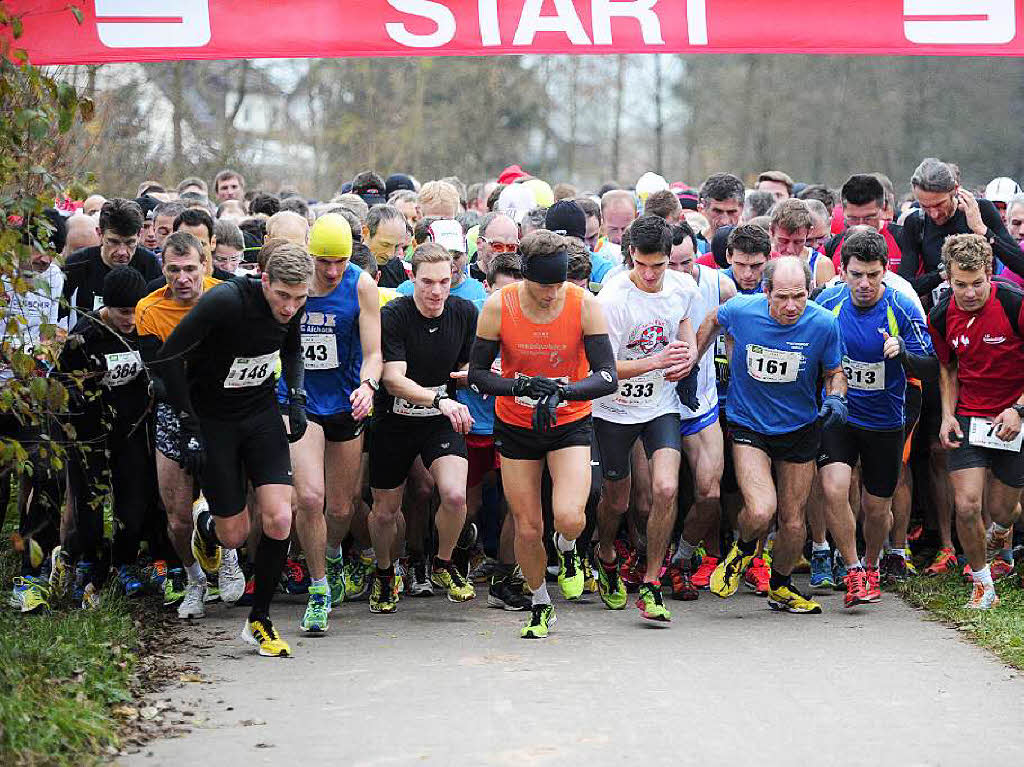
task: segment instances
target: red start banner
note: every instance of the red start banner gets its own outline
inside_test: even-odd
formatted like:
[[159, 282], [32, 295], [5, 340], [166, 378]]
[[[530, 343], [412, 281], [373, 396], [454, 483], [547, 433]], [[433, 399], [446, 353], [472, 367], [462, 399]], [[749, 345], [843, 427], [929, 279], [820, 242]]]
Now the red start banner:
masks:
[[[71, 0], [8, 0], [7, 9], [22, 16], [24, 33], [18, 42], [37, 65], [190, 59], [445, 55], [655, 53], [765, 53], [888, 55], [1023, 55], [1020, 0], [603, 0]], [[82, 15], [78, 23], [71, 5]]]

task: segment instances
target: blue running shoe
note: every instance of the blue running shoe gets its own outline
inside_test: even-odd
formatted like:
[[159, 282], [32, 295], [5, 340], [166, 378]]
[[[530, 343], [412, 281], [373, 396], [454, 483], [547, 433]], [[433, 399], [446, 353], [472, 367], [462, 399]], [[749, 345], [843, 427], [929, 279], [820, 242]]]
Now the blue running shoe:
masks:
[[832, 577], [833, 589], [839, 591], [845, 591], [845, 581], [847, 573], [847, 568], [839, 551], [835, 551], [832, 569]]
[[144, 590], [144, 585], [135, 568], [128, 565], [123, 565], [118, 568], [117, 578], [126, 596], [131, 597], [141, 595]]
[[827, 550], [813, 551], [810, 562], [810, 586], [813, 588], [830, 588], [834, 587], [833, 573], [831, 551]]

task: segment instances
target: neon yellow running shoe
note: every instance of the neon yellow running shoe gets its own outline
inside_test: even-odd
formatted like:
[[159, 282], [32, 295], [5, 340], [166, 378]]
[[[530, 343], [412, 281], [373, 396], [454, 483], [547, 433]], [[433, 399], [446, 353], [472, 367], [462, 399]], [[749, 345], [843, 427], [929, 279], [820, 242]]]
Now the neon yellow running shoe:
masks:
[[792, 584], [788, 584], [769, 590], [768, 604], [773, 610], [802, 614], [820, 614], [822, 610], [820, 604], [804, 596]]
[[291, 647], [283, 640], [268, 618], [259, 618], [255, 620], [247, 620], [240, 637], [248, 643], [258, 648], [258, 654], [267, 657], [291, 657]]
[[663, 622], [669, 622], [671, 618], [670, 611], [665, 608], [662, 597], [661, 584], [657, 582], [643, 582], [640, 587], [636, 605], [645, 619]]
[[548, 636], [550, 627], [556, 622], [556, 618], [552, 604], [539, 604], [532, 606], [531, 617], [528, 623], [521, 631], [521, 638], [528, 639], [546, 638]]
[[457, 602], [464, 602], [475, 598], [475, 590], [473, 585], [466, 581], [453, 563], [449, 562], [446, 566], [440, 567], [435, 565], [430, 576], [430, 580], [433, 585], [445, 590], [450, 601]]
[[743, 575], [753, 560], [753, 555], [744, 555], [737, 543], [734, 543], [726, 558], [722, 560], [711, 574], [709, 585], [710, 591], [721, 598], [731, 597], [737, 590]]
[[598, 594], [607, 607], [612, 610], [620, 610], [624, 609], [628, 600], [627, 590], [619, 575], [620, 562], [617, 556], [613, 568], [609, 570], [597, 555], [597, 566]]
[[575, 546], [569, 551], [563, 552], [556, 547], [559, 563], [559, 571], [557, 580], [564, 597], [568, 600], [572, 601], [576, 600], [583, 594], [585, 578], [583, 570], [577, 550]]
[[44, 581], [40, 578], [33, 576], [15, 577], [13, 581], [13, 590], [9, 601], [11, 606], [23, 613], [31, 613], [49, 609], [48, 597], [49, 593]]

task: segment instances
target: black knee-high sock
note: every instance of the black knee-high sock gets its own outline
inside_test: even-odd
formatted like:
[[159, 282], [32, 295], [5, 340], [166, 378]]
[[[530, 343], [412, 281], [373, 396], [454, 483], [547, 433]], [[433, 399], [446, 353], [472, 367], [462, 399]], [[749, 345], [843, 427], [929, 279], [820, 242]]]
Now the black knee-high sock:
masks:
[[271, 538], [264, 533], [257, 547], [255, 559], [253, 600], [249, 618], [251, 620], [268, 617], [269, 607], [280, 577], [288, 552], [288, 540], [278, 540]]

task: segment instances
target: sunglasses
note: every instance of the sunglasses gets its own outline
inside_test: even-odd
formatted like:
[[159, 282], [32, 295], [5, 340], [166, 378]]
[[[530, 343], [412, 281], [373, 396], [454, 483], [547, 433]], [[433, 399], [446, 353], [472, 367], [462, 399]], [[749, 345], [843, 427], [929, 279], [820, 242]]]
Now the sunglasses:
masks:
[[518, 251], [519, 245], [518, 243], [507, 243], [492, 241], [486, 238], [482, 237], [480, 239], [487, 243], [493, 252], [498, 253], [514, 253]]

